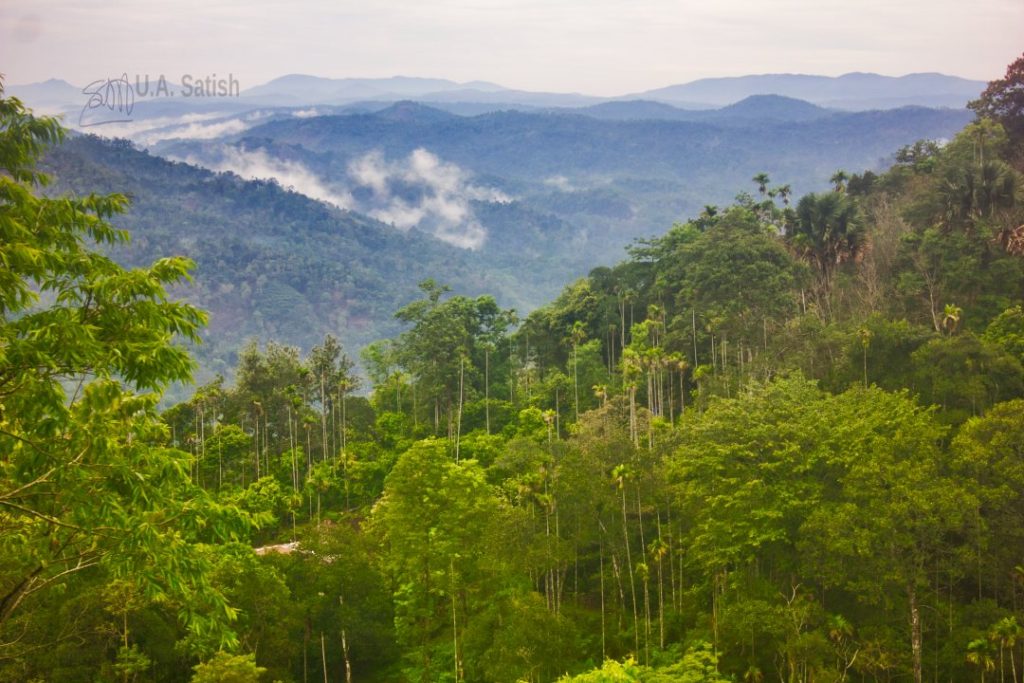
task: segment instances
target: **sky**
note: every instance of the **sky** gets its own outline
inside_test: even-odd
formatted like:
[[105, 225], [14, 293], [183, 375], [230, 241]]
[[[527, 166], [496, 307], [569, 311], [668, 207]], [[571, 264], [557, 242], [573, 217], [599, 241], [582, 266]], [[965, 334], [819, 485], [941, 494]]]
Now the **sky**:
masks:
[[58, 77], [77, 85], [123, 73], [165, 75], [169, 81], [232, 74], [244, 89], [293, 72], [328, 77], [384, 77], [396, 75], [491, 81], [510, 88], [613, 96], [704, 78], [761, 73], [805, 73], [834, 75], [860, 70], [895, 75], [918, 72], [938, 72], [986, 81], [1003, 76], [1006, 66], [1024, 52], [1024, 0], [472, 0], [0, 0], [0, 70], [8, 84], [24, 84]]

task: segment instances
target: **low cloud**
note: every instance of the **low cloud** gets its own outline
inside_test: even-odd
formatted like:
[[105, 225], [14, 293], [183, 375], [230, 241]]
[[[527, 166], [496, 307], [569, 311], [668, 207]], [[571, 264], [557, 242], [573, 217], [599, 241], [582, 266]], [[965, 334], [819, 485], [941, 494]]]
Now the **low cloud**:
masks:
[[240, 133], [272, 116], [274, 112], [265, 110], [254, 110], [238, 116], [229, 116], [223, 112], [147, 118], [84, 128], [84, 131], [107, 137], [125, 137], [144, 147], [150, 147], [164, 140], [183, 139], [206, 140]]
[[[65, 124], [80, 131], [107, 137], [126, 138], [142, 143], [142, 136], [151, 135], [161, 130], [166, 130], [183, 125], [190, 125], [223, 117], [224, 113], [206, 113], [204, 114], [190, 114], [182, 116], [171, 116], [144, 118], [128, 121], [107, 123], [102, 125], [82, 128], [78, 127], [77, 114], [73, 117], [66, 117]], [[172, 136], [163, 135], [160, 139]]]
[[222, 121], [207, 123], [197, 122], [182, 126], [178, 126], [152, 131], [144, 132], [135, 136], [136, 141], [146, 146], [152, 145], [163, 140], [174, 139], [194, 139], [198, 140], [211, 139], [227, 135], [237, 134], [249, 128], [252, 124], [240, 119], [230, 119]]
[[566, 176], [559, 175], [549, 177], [544, 180], [544, 184], [557, 189], [563, 192], [570, 192], [576, 189]]
[[247, 150], [231, 146], [221, 146], [215, 159], [189, 156], [182, 160], [189, 163], [206, 167], [219, 172], [229, 171], [247, 179], [274, 179], [282, 186], [294, 191], [344, 209], [353, 208], [353, 198], [344, 188], [334, 188], [325, 183], [302, 163], [272, 157], [263, 150]]
[[479, 249], [486, 241], [487, 231], [474, 215], [472, 201], [506, 203], [513, 199], [499, 190], [474, 183], [471, 174], [455, 164], [443, 161], [425, 149], [417, 149], [404, 158], [388, 160], [380, 151], [373, 151], [351, 161], [342, 180], [328, 183], [301, 162], [278, 159], [261, 149], [249, 150], [224, 144], [214, 150], [207, 148], [202, 157], [192, 155], [180, 160], [221, 172], [229, 171], [247, 179], [273, 179], [283, 186], [312, 198], [365, 214], [402, 230], [416, 228], [452, 245], [467, 249]]
[[426, 149], [418, 148], [404, 159], [388, 160], [379, 152], [371, 152], [351, 162], [348, 167], [348, 177], [361, 201], [357, 209], [373, 217], [402, 229], [419, 228], [442, 240], [462, 248], [479, 249], [487, 238], [486, 230], [474, 217], [471, 201], [509, 202], [512, 198], [496, 189], [474, 184], [470, 174], [455, 164], [443, 161]]

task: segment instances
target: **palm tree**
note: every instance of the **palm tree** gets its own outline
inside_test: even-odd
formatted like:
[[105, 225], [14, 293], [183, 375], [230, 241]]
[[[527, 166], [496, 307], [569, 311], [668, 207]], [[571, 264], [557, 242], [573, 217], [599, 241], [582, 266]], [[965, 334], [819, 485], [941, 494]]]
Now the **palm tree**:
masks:
[[570, 335], [573, 348], [573, 370], [574, 392], [574, 399], [575, 421], [579, 422], [579, 402], [578, 379], [578, 347], [586, 337], [586, 330], [582, 321], [578, 320], [574, 322]]
[[621, 494], [621, 507], [623, 526], [623, 534], [630, 585], [633, 613], [633, 623], [635, 652], [639, 652], [638, 612], [635, 585], [634, 570], [631, 557], [631, 552], [629, 540], [626, 495], [626, 482], [633, 477], [629, 467], [624, 464], [619, 464], [612, 470], [612, 479]]
[[966, 657], [968, 662], [979, 666], [981, 675], [981, 683], [985, 682], [985, 672], [994, 670], [995, 666], [990, 643], [985, 638], [980, 638], [970, 642], [967, 647], [967, 653]]
[[774, 190], [776, 195], [781, 198], [784, 206], [789, 207], [789, 199], [792, 194], [792, 190], [790, 184], [786, 184], [776, 187]]
[[658, 577], [659, 603], [658, 607], [659, 613], [659, 647], [664, 649], [665, 645], [664, 620], [664, 595], [663, 572], [663, 559], [668, 555], [669, 547], [659, 536], [649, 544], [648, 551], [652, 558], [656, 563], [658, 571]]
[[950, 169], [943, 178], [939, 186], [939, 193], [942, 204], [942, 219], [947, 228], [960, 224], [970, 224], [980, 219], [990, 218], [998, 212], [1013, 209], [1017, 199], [1017, 176], [1007, 164], [997, 160], [984, 162], [978, 166], [961, 166]]
[[705, 205], [696, 220], [695, 223], [699, 230], [705, 231], [714, 225], [717, 219], [719, 212], [719, 208], [714, 205]]
[[948, 335], [951, 336], [956, 333], [960, 323], [962, 315], [962, 309], [954, 304], [945, 304], [941, 325]]
[[796, 208], [796, 223], [789, 239], [796, 251], [808, 261], [817, 273], [819, 304], [824, 307], [828, 307], [835, 271], [842, 264], [858, 257], [864, 246], [864, 232], [857, 203], [845, 194], [837, 193], [811, 194], [802, 197]]
[[260, 417], [263, 413], [263, 408], [262, 403], [258, 400], [252, 400], [254, 423], [254, 442], [255, 464], [255, 469], [256, 479], [259, 479], [261, 474], [260, 469], [260, 440], [259, 429]]
[[863, 355], [863, 379], [864, 387], [868, 388], [868, 365], [867, 361], [868, 351], [873, 334], [871, 330], [866, 325], [859, 328], [857, 333], [861, 343]]
[[840, 169], [835, 172], [831, 177], [829, 182], [833, 184], [834, 191], [838, 193], [844, 193], [846, 189], [846, 185], [850, 177], [844, 170]]
[[1017, 682], [1017, 675], [1015, 662], [1014, 649], [1019, 639], [1024, 638], [1024, 630], [1013, 615], [1002, 619], [995, 624], [990, 631], [989, 639], [998, 643], [1000, 648], [1000, 679], [1004, 679], [1004, 650], [1008, 649], [1010, 653], [1012, 680]]
[[767, 194], [767, 187], [770, 182], [770, 179], [767, 173], [762, 172], [757, 174], [752, 178], [753, 182], [757, 184], [759, 194], [763, 197]]

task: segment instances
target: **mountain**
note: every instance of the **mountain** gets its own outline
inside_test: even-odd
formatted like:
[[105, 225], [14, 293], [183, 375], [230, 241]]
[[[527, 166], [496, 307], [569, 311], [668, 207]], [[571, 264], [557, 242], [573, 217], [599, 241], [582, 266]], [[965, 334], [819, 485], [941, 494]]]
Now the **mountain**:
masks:
[[818, 105], [853, 110], [880, 108], [883, 103], [899, 106], [913, 105], [943, 107], [964, 107], [968, 101], [977, 97], [987, 84], [983, 82], [935, 73], [923, 73], [894, 77], [858, 72], [835, 77], [795, 74], [771, 74], [721, 78], [709, 78], [647, 91], [627, 96], [621, 99], [646, 99], [670, 103], [701, 102], [719, 106], [731, 104], [753, 95], [773, 94], [805, 100]]
[[577, 107], [600, 103], [608, 99], [576, 93], [557, 93], [514, 90], [482, 91], [477, 89], [462, 89], [425, 94], [417, 98], [426, 103], [458, 103], [462, 102], [483, 103], [516, 107]]
[[802, 100], [775, 95], [753, 95], [733, 104], [721, 108], [687, 109], [662, 102], [647, 100], [620, 100], [571, 109], [561, 109], [562, 113], [579, 114], [606, 120], [659, 120], [705, 122], [724, 124], [735, 123], [750, 124], [760, 122], [808, 121], [828, 116], [834, 112]]
[[[392, 313], [418, 296], [417, 283], [431, 277], [467, 294], [510, 292], [501, 303], [528, 312], [584, 271], [569, 269], [548, 253], [543, 274], [506, 248], [507, 268], [476, 252], [456, 248], [415, 229], [404, 231], [353, 212], [337, 209], [267, 181], [252, 181], [167, 160], [133, 148], [127, 141], [110, 141], [91, 136], [76, 136], [50, 151], [43, 167], [56, 178], [49, 193], [125, 192], [133, 201], [127, 214], [115, 218], [114, 223], [132, 232], [131, 244], [115, 249], [114, 258], [128, 266], [147, 264], [165, 255], [182, 254], [195, 260], [194, 281], [175, 292], [211, 312], [204, 345], [197, 350], [205, 378], [216, 372], [229, 373], [235, 354], [246, 338], [254, 336], [309, 348], [329, 332], [341, 338], [351, 355], [372, 340], [393, 335], [400, 329]], [[491, 206], [484, 202], [480, 211], [509, 214], [493, 219], [495, 225], [503, 221], [541, 234], [538, 239], [559, 238], [566, 225], [515, 205]]]
[[651, 100], [620, 100], [607, 102], [571, 109], [562, 109], [563, 113], [580, 114], [595, 118], [609, 120], [636, 120], [645, 119], [687, 121], [699, 120], [701, 112]]
[[[609, 120], [567, 111], [504, 111], [464, 117], [406, 101], [377, 111], [332, 116], [282, 117], [215, 140], [168, 140], [152, 146], [153, 152], [219, 170], [232, 170], [245, 176], [274, 177], [324, 199], [334, 193], [343, 205], [385, 221], [418, 228], [456, 246], [468, 247], [494, 271], [529, 280], [536, 287], [556, 286], [592, 264], [613, 262], [633, 239], [659, 234], [676, 221], [697, 215], [706, 204], [726, 204], [740, 191], [755, 191], [751, 178], [763, 170], [778, 184], [789, 184], [796, 195], [826, 189], [837, 168], [853, 173], [886, 168], [894, 151], [919, 139], [948, 139], [972, 118], [969, 111], [911, 107], [888, 111], [837, 112], [783, 97], [758, 97], [715, 111], [679, 112], [703, 121], [652, 119]], [[638, 104], [644, 114], [676, 115], [662, 105]], [[617, 104], [620, 116], [629, 103]]]
[[362, 78], [331, 79], [299, 74], [285, 76], [244, 91], [241, 99], [265, 105], [289, 106], [307, 104], [345, 104], [362, 100], [389, 101], [412, 99], [429, 103], [470, 103], [527, 107], [586, 107], [616, 100], [647, 100], [667, 103], [686, 109], [703, 109], [733, 104], [754, 95], [775, 95], [804, 100], [821, 106], [851, 110], [900, 107], [909, 105], [959, 108], [978, 95], [986, 83], [937, 73], [921, 73], [895, 77], [855, 72], [836, 77], [795, 74], [771, 74], [704, 79], [614, 98], [598, 97], [575, 93], [537, 92], [505, 88], [493, 83], [478, 81], [459, 83], [445, 79], [397, 77], [376, 79]]
[[761, 121], [800, 122], [812, 121], [833, 114], [829, 110], [803, 100], [779, 95], [752, 95], [738, 102], [714, 111], [714, 120], [745, 120], [751, 122]]
[[[748, 98], [769, 95], [806, 101], [821, 107], [851, 111], [901, 108], [907, 106], [961, 108], [983, 90], [985, 83], [939, 74], [914, 74], [898, 77], [853, 72], [839, 77], [781, 74], [704, 79], [621, 97], [597, 97], [576, 93], [539, 92], [511, 89], [486, 81], [458, 82], [446, 79], [397, 76], [386, 78], [330, 78], [294, 73], [243, 90], [239, 97], [156, 97], [137, 94], [129, 122], [101, 128], [105, 136], [133, 136], [145, 129], [273, 110], [285, 113], [336, 114], [342, 109], [357, 107], [371, 112], [399, 101], [414, 100], [452, 113], [469, 116], [511, 110], [525, 111], [566, 110], [608, 120], [657, 119], [680, 121], [723, 121], [747, 116], [738, 111], [703, 116], [700, 112], [730, 106]], [[55, 79], [42, 83], [9, 86], [9, 91], [43, 113], [65, 113], [69, 125], [77, 125], [78, 117], [88, 99], [80, 87]], [[781, 120], [803, 120], [817, 117], [821, 112], [795, 112], [794, 107], [764, 100], [751, 102], [751, 116]]]
[[60, 79], [53, 78], [43, 82], [21, 85], [10, 85], [5, 88], [6, 94], [18, 98], [41, 113], [61, 113], [68, 105], [77, 101], [84, 102], [86, 98], [82, 93], [82, 89]]
[[[689, 178], [696, 171], [705, 172], [740, 165], [746, 167], [742, 172], [780, 165], [796, 169], [808, 165], [842, 166], [852, 171], [878, 167], [881, 157], [920, 138], [947, 138], [972, 118], [969, 112], [913, 108], [876, 112], [845, 113], [803, 121], [748, 120], [746, 128], [723, 127], [711, 122], [651, 120], [608, 121], [580, 115], [503, 111], [472, 117], [459, 117], [418, 105], [400, 104], [371, 114], [278, 119], [224, 139], [230, 142], [265, 148], [288, 146], [296, 156], [332, 178], [332, 172], [344, 170], [350, 158], [377, 150], [387, 155], [408, 154], [420, 146], [475, 172], [530, 181], [558, 174]], [[182, 157], [181, 150], [202, 151], [202, 143], [160, 146], [157, 150]], [[808, 186], [821, 184], [804, 177]]]
[[267, 83], [244, 90], [241, 94], [242, 99], [263, 104], [280, 106], [320, 104], [343, 104], [361, 100], [390, 100], [414, 98], [447, 91], [469, 90], [475, 92], [486, 93], [503, 90], [501, 86], [481, 81], [459, 83], [445, 79], [421, 78], [398, 76], [387, 78], [341, 78], [335, 79], [299, 74], [293, 74], [274, 79]]

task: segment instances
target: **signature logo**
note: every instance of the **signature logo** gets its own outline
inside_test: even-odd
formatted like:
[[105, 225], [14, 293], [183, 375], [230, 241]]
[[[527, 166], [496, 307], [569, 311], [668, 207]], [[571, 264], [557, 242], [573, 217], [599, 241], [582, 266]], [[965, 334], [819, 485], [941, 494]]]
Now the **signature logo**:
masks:
[[112, 79], [102, 79], [94, 81], [81, 90], [89, 97], [80, 114], [78, 123], [80, 127], [86, 127], [105, 124], [130, 122], [135, 103], [135, 92], [125, 72], [120, 78]]
[[80, 113], [78, 121], [79, 128], [112, 123], [125, 123], [133, 121], [132, 114], [137, 100], [179, 97], [192, 98], [238, 97], [240, 93], [240, 84], [233, 74], [218, 78], [216, 73], [203, 77], [184, 74], [180, 77], [180, 86], [171, 87], [162, 73], [151, 83], [149, 74], [135, 76], [134, 85], [129, 79], [128, 73], [124, 73], [121, 77], [95, 80], [81, 91], [89, 97]]

